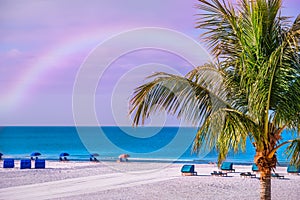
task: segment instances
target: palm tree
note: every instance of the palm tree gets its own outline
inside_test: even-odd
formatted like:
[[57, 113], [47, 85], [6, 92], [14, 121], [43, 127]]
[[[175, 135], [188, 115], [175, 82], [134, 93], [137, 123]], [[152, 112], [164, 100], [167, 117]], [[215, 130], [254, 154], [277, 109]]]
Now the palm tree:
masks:
[[[300, 14], [292, 24], [287, 17], [280, 17], [281, 0], [240, 0], [236, 6], [229, 2], [215, 0], [199, 0], [198, 8], [202, 11], [197, 22], [197, 28], [204, 30], [203, 37], [216, 61], [215, 63], [209, 63], [194, 69], [185, 76], [181, 76], [160, 72], [150, 76], [148, 82], [135, 89], [131, 102], [132, 106], [130, 114], [134, 115], [134, 124], [144, 123], [145, 119], [152, 113], [165, 110], [170, 114], [187, 121], [199, 127], [194, 142], [194, 151], [204, 147], [210, 149], [214, 147], [218, 150], [218, 162], [219, 166], [225, 159], [229, 151], [245, 150], [247, 137], [251, 140], [256, 152], [254, 160], [260, 170], [261, 199], [271, 199], [271, 173], [276, 167], [277, 161], [276, 152], [280, 147], [287, 145], [286, 152], [292, 164], [300, 166], [300, 71], [299, 58]], [[294, 133], [292, 140], [283, 141], [282, 136], [284, 129]]]

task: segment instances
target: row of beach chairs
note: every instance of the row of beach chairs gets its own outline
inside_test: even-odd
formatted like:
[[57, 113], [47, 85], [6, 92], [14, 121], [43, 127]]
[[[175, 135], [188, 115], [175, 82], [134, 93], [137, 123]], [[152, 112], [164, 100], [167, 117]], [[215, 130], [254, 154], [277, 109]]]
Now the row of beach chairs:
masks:
[[[233, 163], [225, 162], [221, 165], [221, 170], [223, 171], [214, 171], [210, 174], [212, 175], [219, 176], [227, 176], [227, 172], [236, 172], [235, 171], [235, 169], [233, 169]], [[195, 166], [193, 165], [183, 165], [183, 168], [182, 166], [181, 171], [182, 175], [186, 176], [191, 175], [197, 175], [197, 172], [195, 170]], [[226, 171], [226, 172], [222, 172], [225, 171]]]
[[[59, 161], [68, 161], [70, 160], [66, 157], [70, 156], [70, 154], [66, 152], [64, 152], [59, 154]], [[40, 158], [38, 157], [42, 155], [42, 154], [38, 152], [32, 152], [30, 155], [30, 159], [33, 160], [37, 160]], [[100, 155], [98, 153], [94, 153], [89, 155], [89, 159], [90, 161], [99, 162], [99, 161], [96, 157]], [[0, 160], [2, 160], [2, 157], [3, 155], [0, 151]]]
[[[32, 168], [32, 164], [30, 159], [22, 159], [24, 160], [20, 160], [20, 169], [30, 169]], [[44, 169], [46, 164], [45, 163], [45, 159], [38, 159], [34, 161], [34, 168], [37, 169]], [[3, 168], [13, 168], [15, 167], [15, 163], [14, 161], [16, 160], [12, 159], [4, 159], [3, 162]]]
[[[292, 165], [288, 165], [287, 169], [287, 173], [294, 174], [299, 174], [300, 172], [300, 168], [295, 167], [297, 166]], [[259, 170], [257, 165], [255, 164], [253, 164], [252, 167], [252, 171], [254, 172], [258, 172]]]
[[[213, 176], [227, 176], [227, 173], [230, 172], [235, 172], [235, 170], [233, 167], [233, 163], [229, 162], [223, 162], [220, 168], [223, 171], [214, 171], [210, 174]], [[197, 173], [195, 170], [195, 166], [193, 165], [183, 165], [183, 168], [182, 166], [181, 171], [182, 175], [186, 176], [197, 175]], [[287, 173], [292, 174], [300, 174], [300, 169], [293, 165], [289, 165], [287, 168]], [[255, 178], [256, 176], [256, 174], [252, 174], [251, 172], [244, 172], [239, 174], [242, 177], [248, 177]], [[277, 174], [279, 173], [272, 173], [272, 177], [275, 178], [283, 179], [285, 177], [282, 175]], [[258, 166], [255, 164], [253, 164], [252, 167], [252, 172], [256, 172], [255, 173], [259, 171]]]

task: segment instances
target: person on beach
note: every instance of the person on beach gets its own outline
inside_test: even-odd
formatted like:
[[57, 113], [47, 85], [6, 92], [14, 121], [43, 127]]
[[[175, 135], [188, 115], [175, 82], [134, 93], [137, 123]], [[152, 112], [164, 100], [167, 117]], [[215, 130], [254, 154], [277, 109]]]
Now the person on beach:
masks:
[[96, 157], [92, 156], [90, 156], [90, 161], [99, 162], [99, 161]]
[[130, 157], [130, 155], [128, 154], [122, 154], [119, 156], [119, 160], [117, 161], [122, 162], [127, 162], [128, 161], [128, 157]]
[[60, 161], [69, 161], [66, 156], [62, 157], [61, 155], [59, 158]]

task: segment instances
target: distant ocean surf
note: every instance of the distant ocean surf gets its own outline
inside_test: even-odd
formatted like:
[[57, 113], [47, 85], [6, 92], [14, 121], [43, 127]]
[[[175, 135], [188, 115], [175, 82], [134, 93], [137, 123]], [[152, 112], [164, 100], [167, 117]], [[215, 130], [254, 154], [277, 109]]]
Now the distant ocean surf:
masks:
[[[52, 160], [57, 160], [60, 153], [65, 152], [70, 153], [69, 160], [88, 160], [91, 153], [99, 153], [99, 160], [115, 160], [121, 153], [127, 153], [131, 155], [131, 159], [138, 161], [154, 161], [167, 162], [171, 161], [182, 162], [216, 162], [217, 158], [217, 152], [215, 151], [201, 153], [198, 155], [192, 152], [192, 148], [193, 138], [196, 133], [196, 129], [189, 127], [118, 127], [114, 126], [94, 127], [78, 127], [46, 126], [17, 126], [13, 127], [0, 127], [0, 152], [4, 154], [4, 157], [12, 157], [18, 159], [29, 157], [30, 153], [36, 151], [42, 153], [41, 158]], [[227, 160], [237, 163], [252, 163], [255, 152], [250, 141], [247, 141], [247, 148], [245, 153], [240, 153], [236, 154], [230, 153]], [[277, 155], [280, 163], [286, 163], [287, 161], [283, 155], [282, 149]]]

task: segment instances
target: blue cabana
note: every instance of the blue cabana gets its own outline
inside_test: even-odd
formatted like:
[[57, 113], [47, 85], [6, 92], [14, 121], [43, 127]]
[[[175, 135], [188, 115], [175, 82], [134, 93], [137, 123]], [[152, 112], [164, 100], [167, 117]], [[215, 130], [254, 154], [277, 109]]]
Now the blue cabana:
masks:
[[193, 165], [183, 165], [181, 169], [182, 176], [183, 175], [197, 175], [197, 172], [195, 172], [195, 166]]
[[289, 173], [293, 173], [296, 174], [300, 173], [300, 167], [297, 168], [295, 165], [289, 165], [287, 169], [288, 174]]
[[3, 164], [3, 168], [14, 168], [14, 159], [4, 159]]
[[224, 162], [223, 164], [222, 162], [221, 169], [222, 170], [224, 171], [235, 172], [235, 169], [233, 169], [233, 163], [229, 162]]
[[29, 159], [23, 159], [25, 160], [21, 160], [20, 163], [20, 169], [30, 169], [31, 167], [31, 160]]
[[35, 161], [35, 168], [37, 169], [41, 169], [45, 168], [45, 159], [39, 159]]

